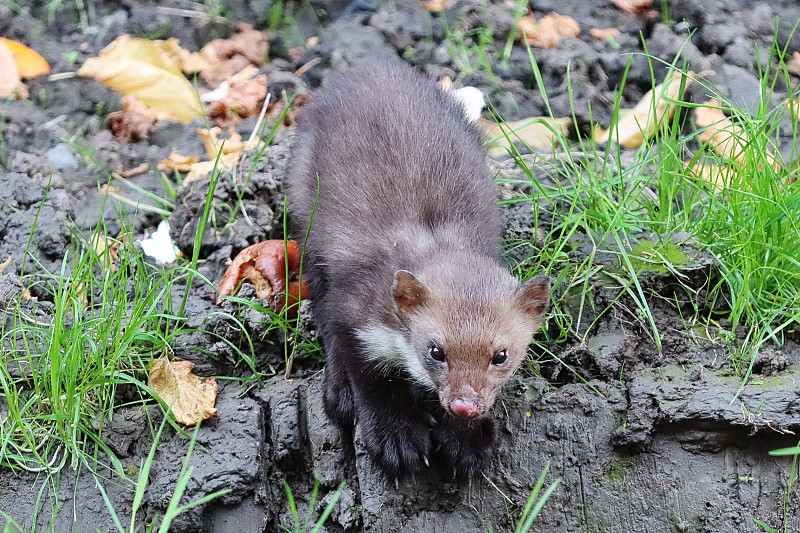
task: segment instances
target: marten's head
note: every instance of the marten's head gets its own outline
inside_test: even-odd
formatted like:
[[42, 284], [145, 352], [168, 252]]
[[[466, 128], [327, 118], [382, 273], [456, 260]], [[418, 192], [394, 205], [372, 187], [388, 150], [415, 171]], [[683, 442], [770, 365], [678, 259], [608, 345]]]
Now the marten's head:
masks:
[[410, 272], [401, 270], [395, 273], [392, 289], [395, 313], [404, 327], [403, 339], [396, 338], [394, 355], [416, 382], [437, 391], [442, 405], [451, 415], [464, 418], [476, 418], [491, 408], [500, 389], [525, 358], [533, 333], [539, 328], [549, 303], [550, 281], [546, 276], [536, 277], [521, 285], [501, 265], [489, 264], [478, 267], [437, 269], [425, 272], [419, 278]]

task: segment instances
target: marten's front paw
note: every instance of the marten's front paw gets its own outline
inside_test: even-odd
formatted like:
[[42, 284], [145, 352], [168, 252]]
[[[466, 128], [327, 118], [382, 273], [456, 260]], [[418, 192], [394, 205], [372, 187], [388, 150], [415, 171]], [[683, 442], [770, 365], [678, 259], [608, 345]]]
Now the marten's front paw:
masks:
[[421, 469], [428, 464], [431, 451], [431, 429], [435, 421], [431, 415], [419, 409], [411, 416], [364, 416], [364, 412], [359, 414], [359, 420], [365, 445], [375, 460], [381, 465], [387, 476], [396, 478]]
[[356, 412], [352, 389], [348, 379], [344, 372], [336, 372], [332, 368], [326, 368], [323, 392], [323, 404], [327, 415], [348, 431], [352, 430], [354, 424], [356, 419]]
[[471, 477], [490, 462], [495, 439], [495, 427], [492, 418], [481, 418], [474, 420], [465, 420], [457, 419], [451, 416], [446, 416], [437, 425], [433, 431], [432, 436], [437, 456], [442, 461], [457, 474]]

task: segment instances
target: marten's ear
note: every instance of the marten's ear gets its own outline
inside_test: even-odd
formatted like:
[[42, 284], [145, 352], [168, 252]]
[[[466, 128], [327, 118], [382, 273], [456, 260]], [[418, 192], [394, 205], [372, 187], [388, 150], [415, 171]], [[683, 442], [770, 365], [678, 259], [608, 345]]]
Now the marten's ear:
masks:
[[396, 312], [402, 317], [408, 315], [427, 303], [430, 293], [427, 286], [410, 272], [405, 270], [399, 270], [394, 273], [393, 290], [393, 295]]
[[550, 278], [545, 275], [540, 275], [529, 280], [519, 287], [515, 295], [515, 304], [533, 319], [537, 325], [541, 322], [548, 307], [550, 300]]

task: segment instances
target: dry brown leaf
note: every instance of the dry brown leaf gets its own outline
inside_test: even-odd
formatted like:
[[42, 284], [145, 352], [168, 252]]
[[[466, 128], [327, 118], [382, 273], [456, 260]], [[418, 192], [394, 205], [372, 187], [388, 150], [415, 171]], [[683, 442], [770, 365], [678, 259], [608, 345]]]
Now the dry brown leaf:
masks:
[[5, 43], [0, 42], [0, 99], [9, 97], [16, 94], [18, 88], [21, 84], [19, 73], [14, 56], [12, 52]]
[[122, 243], [119, 239], [115, 239], [98, 233], [92, 236], [91, 243], [94, 250], [103, 263], [103, 268], [112, 272], [116, 271], [117, 267], [116, 263], [119, 258], [118, 250]]
[[[734, 124], [730, 118], [726, 117], [722, 110], [720, 100], [713, 99], [695, 108], [695, 123], [703, 129], [699, 135], [699, 140], [708, 144], [717, 155], [742, 165], [746, 165], [746, 147], [749, 142], [748, 136], [741, 126]], [[765, 154], [766, 162], [772, 168], [779, 169], [782, 165], [771, 151], [767, 150]]]
[[100, 186], [99, 193], [103, 196], [119, 194], [121, 191], [120, 187], [106, 183], [105, 183]]
[[672, 117], [676, 106], [674, 102], [682, 97], [680, 93], [682, 83], [684, 88], [691, 84], [694, 76], [691, 72], [686, 74], [684, 82], [681, 73], [671, 71], [664, 82], [646, 93], [634, 108], [621, 117], [613, 128], [606, 130], [599, 127], [595, 132], [594, 138], [596, 143], [606, 143], [611, 137], [616, 142], [628, 148], [635, 148], [641, 145], [643, 141], [649, 138]]
[[123, 94], [135, 96], [138, 101], [153, 110], [182, 122], [187, 123], [202, 113], [193, 87], [183, 75], [174, 60], [163, 51], [159, 43], [126, 35], [122, 35], [101, 51], [98, 57], [88, 59], [77, 72], [78, 76], [91, 77]]
[[[476, 123], [490, 140], [488, 152], [492, 156], [504, 154], [510, 146], [509, 139], [513, 142], [519, 141], [533, 148], [546, 150], [551, 149], [559, 135], [566, 135], [572, 123], [571, 118], [530, 117], [525, 119], [505, 123], [503, 127], [491, 121], [484, 119], [479, 119]], [[504, 134], [504, 129], [509, 138], [508, 140]]]
[[148, 139], [150, 132], [159, 118], [159, 114], [154, 111], [143, 104], [130, 95], [124, 95], [121, 100], [122, 110], [113, 112], [108, 115], [108, 123], [114, 137], [125, 142], [137, 142]]
[[621, 35], [621, 31], [616, 28], [593, 28], [589, 30], [589, 34], [593, 37], [599, 40], [606, 40], [611, 38], [615, 38]]
[[39, 53], [23, 44], [13, 40], [0, 37], [0, 41], [6, 45], [13, 55], [17, 66], [17, 70], [20, 78], [27, 79], [49, 74], [50, 72], [50, 65]]
[[246, 118], [259, 114], [267, 94], [267, 77], [262, 74], [252, 79], [242, 80], [234, 78], [230, 82], [227, 96], [220, 100], [208, 103], [205, 108], [207, 116], [220, 126], [227, 126]]
[[269, 43], [264, 33], [246, 24], [240, 24], [238, 32], [229, 39], [215, 39], [209, 43], [200, 51], [200, 55], [207, 58], [216, 57], [217, 61], [209, 69], [205, 69], [200, 72], [200, 78], [208, 86], [214, 88], [224, 81], [228, 80], [237, 73], [249, 66], [261, 67], [267, 62]]
[[176, 152], [171, 152], [168, 158], [159, 161], [157, 165], [157, 169], [164, 172], [168, 172], [172, 173], [176, 171], [181, 172], [189, 172], [194, 164], [198, 162], [198, 156], [185, 156], [181, 155]]
[[212, 68], [219, 62], [219, 58], [213, 48], [206, 49], [193, 53], [181, 47], [178, 39], [173, 37], [166, 40], [158, 40], [154, 41], [161, 49], [163, 53], [169, 57], [180, 69], [184, 73], [191, 74]]
[[455, 0], [426, 0], [422, 5], [424, 9], [431, 12], [438, 13], [451, 8], [455, 4]]
[[576, 20], [571, 17], [553, 12], [541, 18], [537, 23], [531, 15], [520, 18], [517, 22], [517, 28], [532, 46], [540, 48], [552, 48], [563, 38], [569, 37], [576, 38], [580, 35], [580, 27]]
[[640, 15], [650, 10], [653, 4], [653, 0], [611, 0], [615, 6], [633, 16]]
[[195, 364], [189, 361], [177, 360], [170, 361], [165, 357], [160, 357], [154, 361], [149, 371], [149, 385], [168, 406], [179, 423], [186, 426], [193, 426], [202, 421], [217, 415], [217, 410], [214, 406], [218, 390], [218, 386], [214, 378], [201, 378], [192, 373]]
[[786, 62], [787, 71], [791, 74], [795, 76], [800, 76], [800, 52], [794, 51], [792, 54], [792, 58]]

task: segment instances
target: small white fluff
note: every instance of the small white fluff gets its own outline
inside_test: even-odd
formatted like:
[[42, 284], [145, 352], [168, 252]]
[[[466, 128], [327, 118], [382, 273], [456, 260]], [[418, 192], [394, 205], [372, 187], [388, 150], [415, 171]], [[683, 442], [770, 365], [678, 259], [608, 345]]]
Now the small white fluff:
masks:
[[173, 263], [176, 259], [179, 251], [175, 245], [170, 235], [170, 229], [167, 221], [162, 221], [155, 232], [148, 237], [138, 242], [142, 248], [145, 255], [154, 259], [160, 264]]
[[471, 86], [468, 86], [453, 90], [450, 93], [462, 106], [468, 119], [472, 122], [478, 121], [485, 106], [484, 95], [480, 89]]
[[200, 95], [200, 100], [205, 103], [215, 102], [223, 99], [228, 96], [229, 90], [229, 85], [228, 81], [223, 81], [217, 88], [213, 90]]

